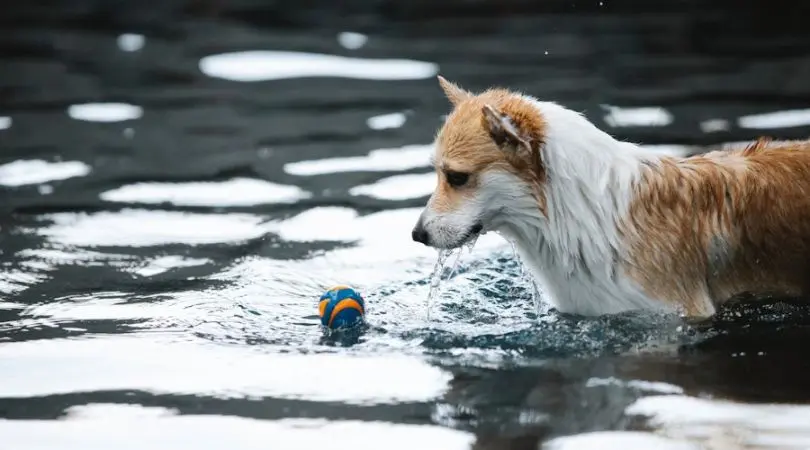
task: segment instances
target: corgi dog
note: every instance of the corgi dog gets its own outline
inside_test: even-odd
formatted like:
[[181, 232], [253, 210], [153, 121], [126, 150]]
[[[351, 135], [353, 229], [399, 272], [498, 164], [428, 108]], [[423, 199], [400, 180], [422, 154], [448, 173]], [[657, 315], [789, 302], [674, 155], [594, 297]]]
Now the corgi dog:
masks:
[[521, 258], [545, 293], [546, 299], [560, 312], [589, 316], [645, 309], [672, 311], [697, 322], [712, 317], [722, 304], [743, 294], [801, 296], [810, 292], [810, 142], [774, 142], [762, 138], [743, 148], [719, 150], [687, 157], [654, 154], [634, 144], [617, 140], [573, 110], [506, 89], [494, 88], [475, 94], [439, 76], [438, 80], [453, 109], [436, 135], [434, 163], [439, 181], [412, 231], [412, 240], [437, 249], [456, 249], [482, 233], [497, 232], [514, 243]]

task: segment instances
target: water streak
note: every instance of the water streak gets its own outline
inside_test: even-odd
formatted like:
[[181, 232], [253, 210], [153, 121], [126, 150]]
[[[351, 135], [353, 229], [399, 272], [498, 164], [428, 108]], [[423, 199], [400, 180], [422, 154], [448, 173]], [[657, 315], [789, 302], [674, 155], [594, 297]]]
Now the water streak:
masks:
[[452, 253], [452, 250], [439, 250], [436, 264], [430, 278], [430, 286], [427, 298], [427, 320], [430, 321], [430, 313], [433, 299], [438, 292], [439, 287], [441, 283], [441, 275], [446, 261]]

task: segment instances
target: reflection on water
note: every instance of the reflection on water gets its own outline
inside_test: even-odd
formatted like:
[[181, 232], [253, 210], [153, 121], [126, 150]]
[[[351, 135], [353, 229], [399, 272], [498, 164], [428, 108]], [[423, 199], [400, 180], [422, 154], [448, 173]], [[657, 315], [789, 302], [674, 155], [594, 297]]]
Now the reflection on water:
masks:
[[364, 46], [368, 40], [368, 36], [360, 33], [352, 32], [342, 32], [338, 34], [338, 42], [345, 48], [354, 50], [360, 48]]
[[37, 233], [56, 243], [87, 247], [104, 246], [148, 246], [177, 243], [190, 244], [200, 244], [223, 243], [256, 238], [261, 236], [266, 232], [260, 217], [247, 214], [203, 214], [168, 211], [144, 210], [124, 210], [116, 212], [81, 213], [58, 213], [46, 215], [41, 218], [52, 224], [36, 229]]
[[767, 405], [745, 404], [729, 401], [698, 398], [682, 396], [652, 396], [639, 399], [627, 408], [627, 414], [645, 417], [648, 424], [660, 434], [675, 439], [686, 440], [716, 448], [732, 445], [747, 448], [810, 449], [810, 406], [775, 404]]
[[145, 38], [142, 34], [126, 33], [118, 36], [117, 39], [117, 44], [119, 48], [123, 51], [130, 52], [134, 52], [140, 50], [144, 47], [145, 43]]
[[101, 199], [113, 202], [152, 204], [169, 203], [175, 205], [198, 206], [248, 206], [275, 203], [291, 203], [311, 197], [309, 193], [296, 186], [288, 186], [261, 180], [242, 178], [236, 178], [230, 180], [214, 182], [160, 183], [138, 183], [117, 188], [101, 193]]
[[428, 196], [434, 191], [436, 180], [436, 176], [434, 172], [423, 174], [418, 174], [398, 175], [382, 179], [370, 185], [360, 185], [355, 187], [350, 190], [350, 194], [355, 195], [365, 195], [379, 199], [392, 200], [400, 200]]
[[709, 119], [711, 120], [701, 121], [700, 126], [701, 130], [706, 133], [710, 133], [724, 131], [729, 131], [730, 125], [728, 121], [724, 119]]
[[434, 150], [432, 145], [409, 145], [399, 148], [388, 148], [373, 150], [367, 156], [357, 157], [340, 157], [306, 161], [299, 161], [286, 164], [283, 170], [292, 175], [308, 176], [335, 173], [359, 171], [387, 171], [404, 170], [428, 166], [430, 162], [430, 157]]
[[646, 126], [659, 127], [670, 125], [673, 120], [672, 114], [665, 109], [660, 107], [626, 108], [608, 105], [605, 105], [608, 112], [604, 119], [607, 124], [612, 127]]
[[35, 160], [18, 160], [6, 164], [0, 165], [0, 185], [9, 186], [19, 186], [44, 183], [52, 181], [64, 180], [69, 178], [85, 176], [92, 170], [87, 164], [77, 161], [70, 161], [50, 162], [37, 159]]
[[[359, 450], [380, 449], [380, 442], [385, 442], [385, 449], [410, 449], [414, 447], [456, 450], [468, 449], [475, 439], [471, 433], [452, 430], [443, 427], [354, 420], [329, 421], [320, 418], [302, 419], [259, 420], [250, 418], [196, 414], [179, 415], [170, 409], [154, 407], [126, 406], [100, 403], [72, 407], [64, 419], [56, 421], [22, 420], [14, 421], [0, 420], [0, 433], [11, 442], [20, 442], [15, 448], [21, 450], [51, 448], [70, 450], [94, 450], [109, 449], [110, 443], [115, 442], [116, 448], [127, 449], [162, 448], [205, 450], [219, 450], [225, 448], [254, 449], [281, 448], [291, 450], [309, 450], [317, 448], [349, 448]], [[133, 433], [133, 426], [138, 427], [138, 432]]]
[[[425, 401], [437, 398], [446, 390], [449, 374], [416, 358], [393, 354], [376, 356], [321, 353], [283, 353], [263, 351], [259, 348], [211, 345], [189, 341], [181, 335], [161, 335], [154, 333], [149, 336], [127, 336], [81, 339], [50, 339], [0, 346], [0, 396], [7, 398], [38, 396], [102, 390], [134, 390], [158, 394], [172, 393], [181, 395], [192, 394], [224, 398], [267, 397], [365, 405]], [[63, 367], [57, 378], [47, 367]], [[152, 311], [147, 316], [160, 317], [160, 311]], [[108, 354], [102, 361], [93, 355]]]
[[373, 80], [409, 80], [430, 78], [438, 73], [438, 66], [433, 63], [400, 59], [364, 59], [322, 54], [282, 51], [256, 50], [213, 55], [207, 56], [201, 59], [199, 65], [201, 71], [208, 76], [232, 81], [251, 82], [303, 77], [336, 77]]
[[142, 117], [143, 113], [143, 109], [139, 106], [133, 105], [126, 103], [87, 103], [70, 105], [67, 110], [68, 117], [78, 120], [94, 122], [118, 122], [132, 120]]
[[805, 126], [810, 125], [810, 109], [804, 109], [800, 110], [796, 110], [778, 111], [767, 113], [743, 116], [738, 119], [739, 126], [743, 128], [762, 129], [777, 129], [781, 128]]
[[367, 121], [369, 128], [377, 130], [396, 128], [402, 127], [406, 120], [406, 115], [403, 113], [393, 113], [370, 117]]

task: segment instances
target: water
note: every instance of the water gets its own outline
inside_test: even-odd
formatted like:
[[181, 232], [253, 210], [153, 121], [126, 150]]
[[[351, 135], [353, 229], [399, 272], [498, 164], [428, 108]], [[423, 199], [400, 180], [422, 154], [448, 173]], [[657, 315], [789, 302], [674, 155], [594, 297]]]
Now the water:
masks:
[[[429, 449], [680, 448], [809, 448], [807, 360], [798, 343], [810, 339], [808, 310], [795, 302], [733, 307], [708, 328], [688, 328], [676, 317], [636, 313], [588, 319], [559, 313], [550, 307], [506, 240], [489, 233], [465, 248], [442, 254], [410, 241], [410, 232], [436, 179], [430, 166], [431, 139], [449, 109], [434, 78], [438, 72], [473, 90], [504, 84], [583, 111], [600, 127], [621, 138], [644, 143], [649, 151], [681, 154], [754, 138], [762, 131], [783, 139], [810, 135], [804, 101], [810, 90], [801, 75], [808, 59], [804, 3], [794, 1], [790, 17], [737, 3], [627, 2], [451, 2], [438, 9], [433, 2], [311, 3], [305, 8], [253, 2], [162, 2], [152, 9], [130, 0], [103, 7], [82, 0], [40, 6], [31, 2], [0, 11], [4, 69], [0, 78], [0, 419], [0, 435], [8, 449], [424, 448]], [[364, 294], [368, 308], [366, 328], [327, 335], [318, 327], [317, 299], [334, 284], [349, 284]]]

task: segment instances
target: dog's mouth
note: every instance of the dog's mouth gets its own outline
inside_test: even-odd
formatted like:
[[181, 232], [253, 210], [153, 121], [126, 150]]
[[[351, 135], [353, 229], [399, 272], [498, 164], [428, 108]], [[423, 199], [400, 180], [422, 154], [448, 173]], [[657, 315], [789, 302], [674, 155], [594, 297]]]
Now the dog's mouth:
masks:
[[480, 236], [484, 230], [483, 224], [480, 221], [471, 227], [454, 242], [449, 245], [444, 246], [444, 248], [449, 250], [459, 248], [471, 242], [472, 242]]

